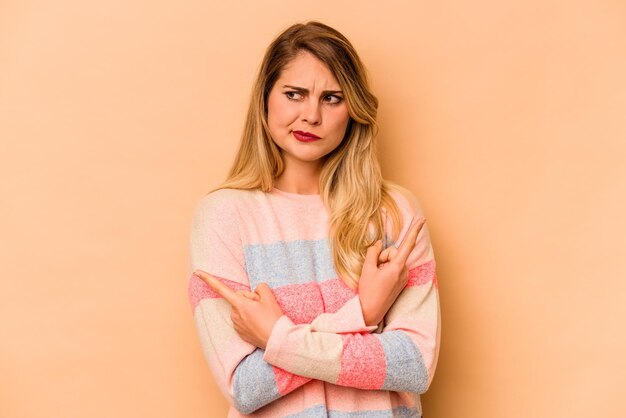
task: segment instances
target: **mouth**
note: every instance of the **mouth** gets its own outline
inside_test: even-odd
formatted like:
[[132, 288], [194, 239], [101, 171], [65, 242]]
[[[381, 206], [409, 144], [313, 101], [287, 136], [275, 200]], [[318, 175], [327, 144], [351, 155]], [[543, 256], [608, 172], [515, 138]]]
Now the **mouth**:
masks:
[[316, 135], [313, 134], [308, 132], [298, 131], [292, 131], [293, 136], [299, 141], [302, 142], [312, 142], [321, 139], [321, 138]]

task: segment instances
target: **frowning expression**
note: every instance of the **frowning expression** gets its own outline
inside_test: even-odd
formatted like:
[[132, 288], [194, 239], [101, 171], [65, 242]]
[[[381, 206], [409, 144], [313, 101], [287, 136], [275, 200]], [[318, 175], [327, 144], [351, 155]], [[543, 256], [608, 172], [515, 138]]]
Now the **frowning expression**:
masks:
[[343, 140], [349, 120], [348, 108], [338, 82], [327, 66], [309, 52], [302, 51], [283, 68], [279, 77], [268, 95], [268, 125], [272, 139], [281, 150], [286, 166], [290, 166], [293, 162], [320, 164], [322, 158], [334, 150]]

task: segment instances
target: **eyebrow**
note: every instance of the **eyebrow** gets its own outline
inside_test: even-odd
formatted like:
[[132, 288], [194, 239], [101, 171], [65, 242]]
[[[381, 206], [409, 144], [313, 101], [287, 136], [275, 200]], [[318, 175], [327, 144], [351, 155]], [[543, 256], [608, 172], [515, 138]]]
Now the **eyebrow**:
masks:
[[[287, 85], [283, 85], [283, 88], [290, 88], [300, 92], [308, 94], [309, 90], [305, 88], [295, 86]], [[336, 94], [338, 93], [342, 94], [344, 93], [340, 90], [326, 90], [322, 92], [322, 95], [332, 94]]]

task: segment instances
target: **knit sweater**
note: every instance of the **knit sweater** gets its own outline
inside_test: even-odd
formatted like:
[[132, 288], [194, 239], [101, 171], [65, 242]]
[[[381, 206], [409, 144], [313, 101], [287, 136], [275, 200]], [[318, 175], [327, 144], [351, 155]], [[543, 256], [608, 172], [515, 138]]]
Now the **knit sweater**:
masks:
[[[379, 326], [366, 326], [358, 294], [340, 279], [334, 267], [328, 239], [328, 213], [319, 195], [304, 195], [285, 192], [275, 188], [270, 192], [222, 189], [202, 197], [194, 210], [190, 236], [189, 297], [202, 349], [216, 383], [230, 404], [228, 417], [422, 417], [420, 395], [426, 391], [432, 381], [439, 351], [440, 333], [440, 309], [434, 257], [426, 224], [420, 232], [416, 244], [407, 261], [409, 280]], [[204, 270], [232, 289], [254, 290], [262, 281], [268, 284], [284, 314], [273, 327], [265, 351], [246, 342], [234, 330], [230, 315], [230, 305], [199, 278], [191, 274], [196, 269]], [[398, 242], [391, 242], [391, 221], [387, 220], [384, 246], [397, 245], [406, 233], [413, 215], [423, 216], [422, 211], [415, 198], [393, 191], [392, 196], [400, 208], [404, 224]]]

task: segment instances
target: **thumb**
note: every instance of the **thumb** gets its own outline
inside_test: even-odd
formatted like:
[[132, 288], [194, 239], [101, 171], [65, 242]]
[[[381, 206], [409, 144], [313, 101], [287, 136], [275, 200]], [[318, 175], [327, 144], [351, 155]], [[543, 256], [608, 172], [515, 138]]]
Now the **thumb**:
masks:
[[275, 300], [275, 299], [274, 295], [271, 289], [267, 284], [267, 283], [263, 282], [258, 285], [255, 290], [255, 293], [259, 295], [262, 299], [270, 298]]
[[398, 253], [398, 249], [394, 246], [390, 246], [392, 247], [389, 247], [389, 253], [388, 260], [392, 260], [397, 254]]
[[262, 304], [265, 314], [274, 315], [276, 319], [277, 319], [283, 315], [283, 312], [281, 307], [277, 301], [271, 289], [267, 284], [268, 283], [263, 282], [256, 287], [255, 292], [259, 295], [260, 303]]
[[377, 240], [372, 246], [368, 247], [365, 257], [364, 266], [368, 266], [370, 268], [376, 268], [378, 264], [378, 259], [380, 254], [382, 250], [382, 240]]

